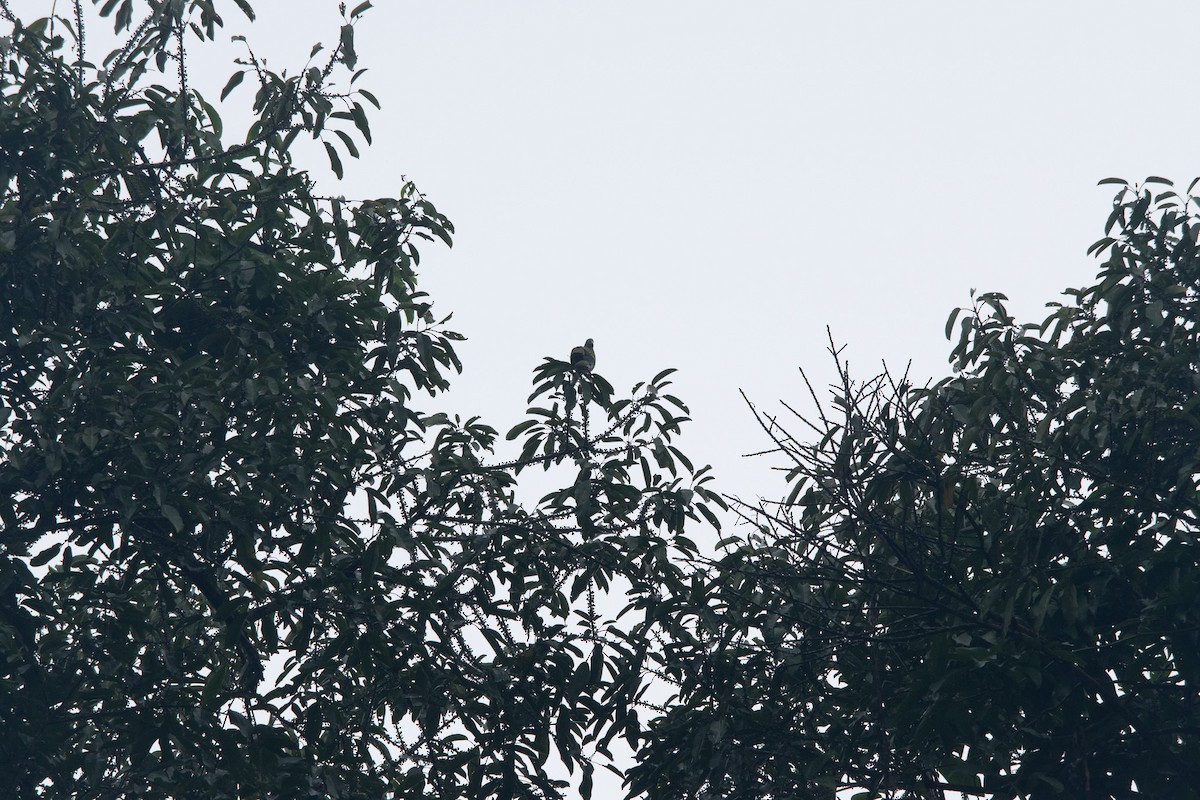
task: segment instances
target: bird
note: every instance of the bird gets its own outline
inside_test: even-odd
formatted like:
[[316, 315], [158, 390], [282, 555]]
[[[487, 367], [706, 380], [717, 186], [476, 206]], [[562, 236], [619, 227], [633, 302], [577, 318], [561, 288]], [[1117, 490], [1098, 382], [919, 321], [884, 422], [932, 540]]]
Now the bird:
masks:
[[591, 373], [595, 366], [594, 339], [588, 338], [584, 344], [573, 348], [570, 355], [570, 361], [572, 368], [580, 372]]

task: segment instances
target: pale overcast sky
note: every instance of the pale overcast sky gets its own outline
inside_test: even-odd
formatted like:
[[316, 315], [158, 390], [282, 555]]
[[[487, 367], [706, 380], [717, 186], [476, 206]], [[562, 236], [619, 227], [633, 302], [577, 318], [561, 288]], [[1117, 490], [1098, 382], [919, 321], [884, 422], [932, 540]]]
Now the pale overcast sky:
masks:
[[[372, 119], [376, 145], [321, 190], [351, 198], [394, 195], [407, 174], [459, 228], [453, 250], [431, 245], [424, 250], [422, 286], [469, 339], [459, 349], [466, 368], [449, 400], [453, 411], [482, 415], [502, 431], [521, 419], [534, 365], [594, 336], [599, 370], [621, 391], [667, 367], [679, 367], [676, 388], [694, 414], [683, 448], [699, 462], [712, 462], [726, 489], [748, 495], [780, 492], [763, 463], [737, 457], [766, 445], [737, 393], [740, 387], [767, 409], [781, 399], [804, 404], [798, 366], [824, 383], [832, 377], [824, 347], [828, 324], [863, 378], [875, 372], [882, 358], [899, 370], [910, 357], [920, 378], [946, 374], [945, 319], [973, 288], [1006, 292], [1019, 318], [1040, 320], [1044, 303], [1091, 279], [1098, 266], [1084, 252], [1100, 236], [1113, 192], [1100, 178], [1163, 175], [1184, 184], [1199, 173], [1195, 71], [1200, 4], [1173, 2], [626, 2], [379, 2], [357, 29], [362, 81], [385, 105]], [[258, 0], [259, 22], [246, 32], [275, 69], [302, 66], [314, 41], [336, 42], [337, 4], [326, 0]], [[222, 86], [230, 67], [215, 64], [192, 80]], [[230, 101], [249, 102], [249, 80]]]
[[944, 323], [952, 307], [968, 304], [970, 288], [1007, 293], [1018, 316], [1037, 320], [1062, 288], [1087, 283], [1098, 267], [1084, 252], [1101, 235], [1113, 192], [1100, 178], [1163, 175], [1185, 184], [1200, 172], [1196, 134], [1200, 117], [1193, 77], [1200, 25], [1200, 4], [1155, 2], [905, 3], [521, 2], [378, 2], [358, 32], [360, 58], [372, 70], [364, 80], [385, 105], [374, 124], [377, 144], [347, 175], [346, 194], [386, 194], [407, 174], [453, 219], [459, 231], [453, 251], [428, 249], [424, 284], [467, 336], [454, 404], [507, 429], [524, 409], [530, 370], [548, 353], [564, 358], [571, 345], [595, 337], [599, 369], [620, 391], [670, 365], [680, 369], [676, 387], [694, 413], [684, 450], [713, 465], [736, 492], [776, 494], [764, 465], [737, 458], [764, 445], [737, 392], [742, 387], [764, 408], [781, 399], [803, 403], [797, 366], [829, 380], [824, 327], [829, 324], [864, 378], [884, 360], [927, 377], [946, 374]]

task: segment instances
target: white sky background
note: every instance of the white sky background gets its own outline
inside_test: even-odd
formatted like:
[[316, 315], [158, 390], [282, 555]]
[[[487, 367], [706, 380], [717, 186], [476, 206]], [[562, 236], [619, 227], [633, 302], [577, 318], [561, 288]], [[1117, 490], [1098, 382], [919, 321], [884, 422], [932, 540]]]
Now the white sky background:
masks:
[[[503, 432], [522, 417], [532, 368], [546, 355], [565, 358], [571, 346], [594, 336], [599, 370], [621, 391], [667, 367], [679, 367], [675, 389], [693, 410], [682, 447], [696, 462], [713, 464], [723, 487], [748, 497], [782, 492], [765, 461], [739, 458], [766, 445], [736, 390], [774, 411], [778, 399], [805, 404], [799, 366], [823, 383], [832, 378], [824, 330], [829, 324], [860, 376], [875, 374], [882, 358], [899, 370], [910, 357], [919, 378], [946, 374], [945, 319], [975, 289], [1006, 292], [1019, 319], [1039, 320], [1062, 288], [1088, 283], [1098, 268], [1084, 250], [1101, 235], [1114, 190], [1095, 186], [1100, 178], [1163, 175], [1183, 185], [1199, 174], [1195, 70], [1200, 4], [1141, 2], [983, 3], [384, 2], [369, 12], [357, 35], [364, 83], [385, 105], [372, 122], [377, 145], [348, 170], [342, 191], [349, 197], [395, 194], [405, 173], [457, 224], [455, 248], [426, 247], [422, 284], [468, 339], [459, 350], [465, 369], [450, 400], [455, 411], [481, 415]], [[275, 22], [274, 8], [262, 3], [257, 35], [292, 37], [301, 58], [315, 39], [332, 42], [317, 14]]]

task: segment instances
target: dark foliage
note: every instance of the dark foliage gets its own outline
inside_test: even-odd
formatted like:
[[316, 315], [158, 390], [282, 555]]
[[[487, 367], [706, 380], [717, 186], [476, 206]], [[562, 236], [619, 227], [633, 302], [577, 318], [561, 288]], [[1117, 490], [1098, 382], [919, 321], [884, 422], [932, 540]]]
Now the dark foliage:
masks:
[[970, 311], [950, 317], [955, 375], [922, 390], [887, 375], [856, 383], [833, 347], [842, 377], [830, 407], [794, 416], [795, 436], [773, 416], [758, 416], [787, 465], [792, 491], [784, 503], [745, 510], [754, 534], [729, 543], [685, 632], [670, 670], [682, 685], [680, 703], [656, 725], [632, 785], [654, 797], [790, 798], [975, 796], [1041, 798], [1196, 797], [1200, 791], [1200, 422], [1200, 249], [1200, 210], [1194, 195], [1180, 196], [1161, 178], [1120, 187], [1104, 238], [1091, 249], [1104, 263], [1094, 285], [1069, 292], [1041, 325], [1017, 325], [998, 294], [981, 295]]
[[[313, 177], [292, 158], [297, 136], [321, 141], [336, 174], [371, 136], [366, 109], [376, 98], [357, 86], [354, 28], [369, 2], [346, 14], [336, 45], [291, 76], [270, 71], [248, 48], [221, 99], [253, 95], [247, 128], [230, 138], [213, 105], [188, 83], [189, 52], [217, 36], [223, 23], [213, 0], [162, 3], [114, 0], [61, 17], [24, 22], [1, 1], [0, 185], [0, 796], [49, 798], [554, 797], [569, 789], [558, 762], [590, 785], [594, 758], [604, 762], [612, 736], [636, 737], [648, 636], [632, 634], [679, 577], [670, 560], [686, 520], [711, 516], [706, 479], [671, 444], [687, 409], [664, 392], [666, 373], [620, 400], [599, 374], [581, 375], [551, 359], [535, 373], [535, 394], [549, 400], [513, 432], [528, 444], [519, 462], [493, 463], [494, 429], [427, 409], [459, 366], [449, 333], [417, 286], [418, 242], [451, 239], [452, 225], [412, 185], [398, 181], [398, 197], [356, 201], [320, 195]], [[515, 499], [516, 475], [531, 465], [564, 474], [564, 489], [527, 508]], [[113, 23], [120, 43], [98, 66], [87, 61], [84, 21]], [[595, 593], [628, 594], [629, 622], [619, 626], [595, 612]]]

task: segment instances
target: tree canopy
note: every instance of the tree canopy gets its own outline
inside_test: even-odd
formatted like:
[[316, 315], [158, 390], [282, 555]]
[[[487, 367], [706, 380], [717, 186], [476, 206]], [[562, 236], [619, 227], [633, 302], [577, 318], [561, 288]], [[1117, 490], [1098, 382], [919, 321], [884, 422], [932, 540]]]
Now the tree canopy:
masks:
[[948, 792], [1000, 798], [1196, 797], [1200, 791], [1200, 525], [1200, 327], [1200, 206], [1192, 185], [1182, 195], [1162, 178], [1120, 185], [1104, 237], [1090, 249], [1103, 264], [1094, 284], [1067, 293], [1041, 324], [1018, 324], [1000, 294], [983, 294], [947, 322], [954, 375], [922, 389], [889, 374], [854, 380], [833, 343], [841, 380], [828, 404], [814, 391], [811, 413], [787, 405], [787, 418], [756, 412], [784, 464], [792, 490], [783, 502], [742, 508], [753, 532], [727, 542], [706, 589], [710, 601], [691, 610], [667, 670], [681, 685], [679, 701], [654, 727], [632, 785], [652, 797], [795, 798], [941, 798]]
[[[5, 797], [554, 797], [577, 785], [585, 796], [614, 736], [636, 739], [655, 607], [685, 578], [672, 553], [694, 551], [682, 529], [722, 503], [675, 444], [687, 407], [667, 392], [669, 370], [619, 396], [603, 378], [550, 358], [535, 370], [529, 417], [509, 434], [523, 446], [521, 458], [501, 464], [492, 452], [498, 433], [478, 418], [452, 419], [435, 405], [459, 366], [452, 333], [417, 286], [418, 244], [451, 241], [453, 226], [415, 186], [397, 179], [396, 197], [350, 200], [330, 194], [293, 154], [300, 136], [322, 142], [334, 174], [371, 139], [369, 113], [377, 103], [357, 65], [353, 31], [370, 3], [346, 12], [336, 42], [291, 74], [271, 70], [248, 46], [216, 103], [189, 82], [190, 54], [222, 34], [223, 14], [255, 15], [247, 0], [75, 3], [61, 16], [24, 21], [0, 1], [0, 360], [0, 791]], [[562, 487], [533, 504], [517, 498], [518, 473], [545, 468]], [[111, 23], [117, 44], [96, 64], [84, 30]], [[621, 625], [596, 610], [597, 592], [629, 605]], [[228, 132], [218, 111], [231, 107], [248, 125]]]
[[[194, 51], [223, 37], [224, 14], [255, 19], [247, 0], [74, 0], [62, 15], [26, 21], [0, 0], [0, 626], [0, 795], [25, 798], [590, 797], [596, 766], [611, 766], [618, 736], [634, 750], [628, 793], [649, 798], [1053, 798], [1196, 797], [1200, 790], [1200, 410], [1200, 204], [1159, 177], [1119, 187], [1104, 237], [1092, 247], [1103, 269], [1035, 325], [1016, 322], [999, 293], [982, 294], [947, 323], [953, 375], [923, 387], [888, 373], [857, 380], [830, 341], [840, 378], [829, 402], [812, 390], [812, 411], [755, 412], [791, 485], [781, 502], [736, 506], [745, 523], [710, 552], [688, 538], [726, 503], [678, 446], [688, 407], [669, 392], [671, 369], [620, 393], [597, 371], [593, 341], [534, 367], [527, 414], [507, 432], [516, 458], [497, 456], [499, 432], [478, 417], [450, 417], [441, 403], [459, 364], [455, 334], [419, 287], [420, 247], [452, 243], [454, 226], [413, 183], [397, 178], [395, 197], [346, 199], [326, 188], [371, 141], [370, 114], [379, 106], [355, 49], [355, 30], [371, 4], [342, 11], [342, 26], [293, 73], [269, 69], [248, 42], [215, 102], [188, 79]], [[110, 24], [115, 44], [96, 62], [85, 30]], [[301, 140], [321, 142], [332, 177], [299, 157]], [[545, 495], [531, 503], [521, 482], [536, 469]]]

